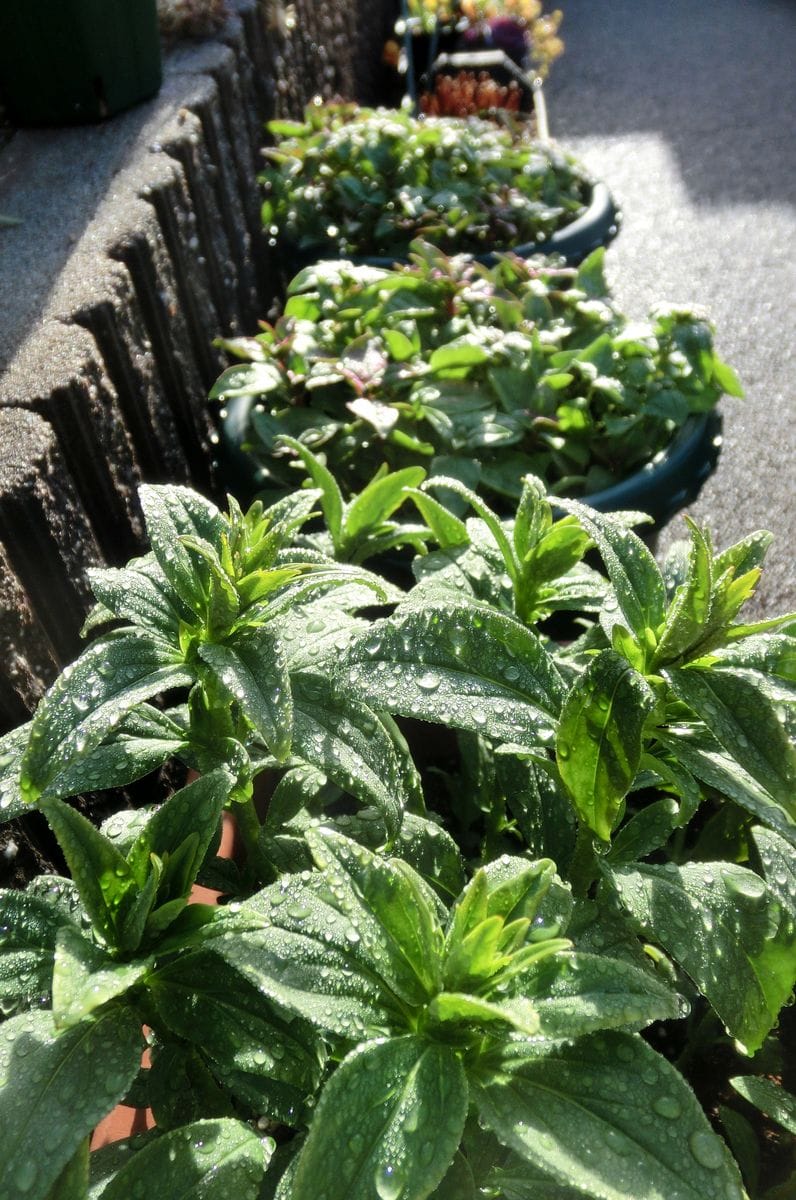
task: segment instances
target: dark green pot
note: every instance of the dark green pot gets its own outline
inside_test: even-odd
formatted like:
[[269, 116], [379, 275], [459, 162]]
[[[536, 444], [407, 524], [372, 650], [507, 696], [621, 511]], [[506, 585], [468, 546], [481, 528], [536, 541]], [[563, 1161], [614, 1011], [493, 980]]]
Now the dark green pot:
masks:
[[156, 0], [4, 0], [0, 5], [0, 91], [13, 121], [25, 125], [59, 125], [96, 121], [114, 114], [156, 94], [162, 81], [160, 44]]

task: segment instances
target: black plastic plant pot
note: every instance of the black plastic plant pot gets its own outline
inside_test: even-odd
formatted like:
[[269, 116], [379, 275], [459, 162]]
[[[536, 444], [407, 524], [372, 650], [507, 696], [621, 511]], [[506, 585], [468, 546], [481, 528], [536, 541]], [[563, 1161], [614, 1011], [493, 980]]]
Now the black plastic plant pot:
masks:
[[[584, 502], [601, 512], [628, 510], [647, 512], [655, 523], [650, 532], [659, 530], [678, 512], [696, 499], [705, 481], [715, 470], [720, 452], [722, 423], [720, 414], [713, 412], [688, 418], [669, 445], [656, 459], [612, 487], [581, 498]], [[249, 503], [264, 486], [265, 476], [252, 455], [242, 449], [246, 439], [250, 414], [257, 397], [239, 396], [231, 399], [226, 405], [221, 418], [218, 461], [222, 484], [243, 503]]]
[[12, 120], [22, 125], [56, 125], [89, 122], [108, 117], [156, 94], [162, 81], [161, 55], [156, 0], [6, 0], [0, 6], [0, 89]]
[[[559, 256], [568, 266], [577, 266], [594, 250], [601, 246], [607, 246], [619, 232], [621, 214], [607, 186], [601, 180], [592, 184], [585, 210], [576, 218], [543, 242], [529, 242], [516, 245], [500, 246], [472, 256], [479, 262], [487, 266], [495, 266], [499, 254], [510, 252], [525, 258], [536, 256]], [[279, 261], [288, 279], [303, 269], [322, 261], [332, 261], [344, 257], [355, 264], [387, 269], [410, 262], [408, 253], [379, 256], [355, 255], [342, 256], [333, 245], [316, 244], [302, 248], [286, 243], [280, 247]], [[456, 248], [446, 248], [447, 253], [457, 254]]]
[[661, 529], [676, 513], [696, 500], [703, 485], [716, 468], [722, 444], [722, 419], [719, 413], [713, 412], [688, 418], [664, 452], [655, 460], [614, 486], [584, 497], [584, 501], [600, 512], [627, 510], [644, 511], [653, 518], [655, 529]]

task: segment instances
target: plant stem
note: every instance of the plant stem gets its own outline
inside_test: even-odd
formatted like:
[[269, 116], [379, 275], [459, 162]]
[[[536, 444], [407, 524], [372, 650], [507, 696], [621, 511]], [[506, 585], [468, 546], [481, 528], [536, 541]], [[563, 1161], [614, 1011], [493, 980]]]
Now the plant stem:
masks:
[[245, 872], [261, 883], [267, 882], [271, 874], [260, 845], [260, 836], [261, 826], [252, 798], [242, 803], [236, 803], [233, 810], [239, 832], [246, 856]]
[[593, 844], [594, 834], [584, 823], [579, 820], [575, 850], [570, 864], [568, 873], [573, 892], [576, 897], [585, 897], [598, 874], [597, 862]]

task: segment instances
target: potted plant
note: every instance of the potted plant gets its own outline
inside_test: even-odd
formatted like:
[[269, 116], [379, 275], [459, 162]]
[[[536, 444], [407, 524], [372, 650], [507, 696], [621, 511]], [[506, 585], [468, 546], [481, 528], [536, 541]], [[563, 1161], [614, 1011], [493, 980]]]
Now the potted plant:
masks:
[[[440, 51], [446, 59], [449, 54], [495, 51], [504, 53], [512, 63], [523, 70], [530, 86], [541, 96], [541, 85], [548, 74], [552, 63], [563, 52], [564, 46], [558, 34], [562, 16], [560, 9], [544, 14], [541, 0], [461, 0], [455, 3], [425, 3], [421, 0], [406, 0], [395, 32], [403, 41], [403, 55], [400, 63], [406, 78], [406, 90], [414, 103], [419, 98], [425, 112], [428, 100], [423, 104], [423, 86], [416, 86], [422, 77], [430, 82]], [[458, 73], [472, 64], [446, 61], [456, 91]], [[468, 108], [468, 112], [477, 112], [478, 108]]]
[[228, 454], [228, 485], [248, 493], [263, 487], [275, 495], [294, 486], [296, 449], [282, 439], [287, 435], [324, 459], [346, 496], [357, 493], [383, 462], [393, 469], [420, 465], [431, 473], [452, 474], [511, 507], [520, 495], [522, 475], [534, 470], [557, 495], [586, 496], [595, 507], [635, 508], [650, 512], [661, 523], [696, 492], [718, 456], [713, 408], [723, 392], [741, 395], [737, 379], [714, 351], [709, 323], [693, 310], [658, 308], [645, 323], [627, 321], [612, 302], [602, 272], [602, 251], [596, 251], [577, 271], [507, 257], [490, 269], [465, 256], [448, 257], [427, 244], [414, 243], [411, 264], [388, 269], [331, 262], [303, 271], [290, 285], [284, 316], [257, 336], [222, 343], [247, 363], [228, 368], [210, 393], [228, 406], [221, 439]]
[[162, 79], [157, 7], [156, 0], [32, 0], [26, 4], [12, 3], [3, 5], [0, 14], [0, 75], [3, 97], [12, 118], [20, 124], [67, 124], [100, 120], [156, 94]]
[[268, 129], [279, 141], [265, 152], [270, 163], [260, 177], [265, 190], [262, 221], [272, 241], [301, 265], [324, 258], [354, 257], [387, 266], [406, 257], [412, 238], [424, 235], [452, 252], [469, 251], [492, 263], [496, 251], [512, 249], [521, 254], [558, 253], [574, 263], [617, 234], [618, 215], [605, 185], [592, 181], [583, 167], [553, 144], [533, 142], [523, 134], [521, 125], [496, 124], [476, 118], [416, 118], [404, 109], [367, 109], [348, 104], [308, 105], [303, 122], [271, 121]]
[[[457, 524], [426, 484], [417, 497], [440, 545], [417, 597], [292, 546], [318, 495], [302, 492], [272, 510], [222, 513], [183, 488], [148, 488], [143, 495], [153, 551], [119, 571], [96, 571], [94, 626], [113, 624], [54, 685], [30, 724], [2, 740], [3, 811], [34, 805], [53, 826], [71, 873], [1, 893], [0, 1181], [9, 1200], [88, 1195], [115, 1200], [142, 1192], [288, 1200], [445, 1200], [449, 1196], [560, 1194], [727, 1200], [759, 1199], [671, 1057], [693, 1066], [708, 1035], [742, 1043], [751, 1062], [732, 1056], [733, 1087], [787, 1123], [793, 1096], [765, 1078], [776, 1061], [775, 1022], [793, 987], [792, 800], [787, 793], [795, 749], [776, 712], [793, 687], [793, 616], [754, 624], [735, 621], [756, 580], [767, 539], [758, 534], [716, 556], [704, 532], [693, 530], [689, 554], [663, 576], [626, 523], [579, 507], [555, 522], [539, 481], [527, 480], [514, 520], [502, 523], [474, 495], [462, 494], [477, 515]], [[175, 754], [202, 774], [164, 803], [99, 830], [65, 801], [82, 788], [133, 777]], [[587, 644], [560, 651], [533, 631], [551, 593], [569, 587], [590, 542], [605, 558], [604, 598]], [[463, 733], [457, 800], [432, 809], [391, 712], [406, 712]], [[86, 1139], [94, 1123], [121, 1098], [154, 1109], [155, 1130], [89, 1157]], [[510, 582], [490, 595], [452, 586], [450, 564], [499, 554]], [[224, 807], [240, 813], [247, 858], [226, 866], [214, 856]], [[194, 879], [222, 885], [227, 905], [185, 907]], [[277, 776], [265, 814], [250, 808], [251, 784], [264, 767]], [[363, 590], [395, 611], [375, 622], [362, 615]], [[723, 1126], [744, 1161], [744, 1111]], [[150, 1030], [151, 1066], [141, 1071], [142, 1024]]]

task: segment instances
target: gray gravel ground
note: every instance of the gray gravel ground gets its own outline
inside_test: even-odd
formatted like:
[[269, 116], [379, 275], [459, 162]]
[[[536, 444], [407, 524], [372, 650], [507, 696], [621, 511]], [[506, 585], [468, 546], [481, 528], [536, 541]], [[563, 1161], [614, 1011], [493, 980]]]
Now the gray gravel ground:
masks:
[[[708, 525], [722, 548], [756, 528], [768, 528], [776, 536], [753, 608], [768, 615], [796, 610], [796, 388], [793, 366], [796, 325], [796, 142], [794, 138], [796, 59], [796, 2], [789, 0], [617, 0], [566, 0], [562, 30], [567, 51], [554, 67], [547, 91], [552, 134], [608, 183], [624, 211], [623, 229], [608, 254], [608, 273], [619, 302], [636, 317], [658, 301], [686, 301], [705, 306], [715, 323], [718, 350], [742, 377], [746, 400], [724, 399], [724, 443], [718, 469], [690, 511], [696, 520]], [[662, 549], [684, 529], [678, 518], [660, 540]]]

